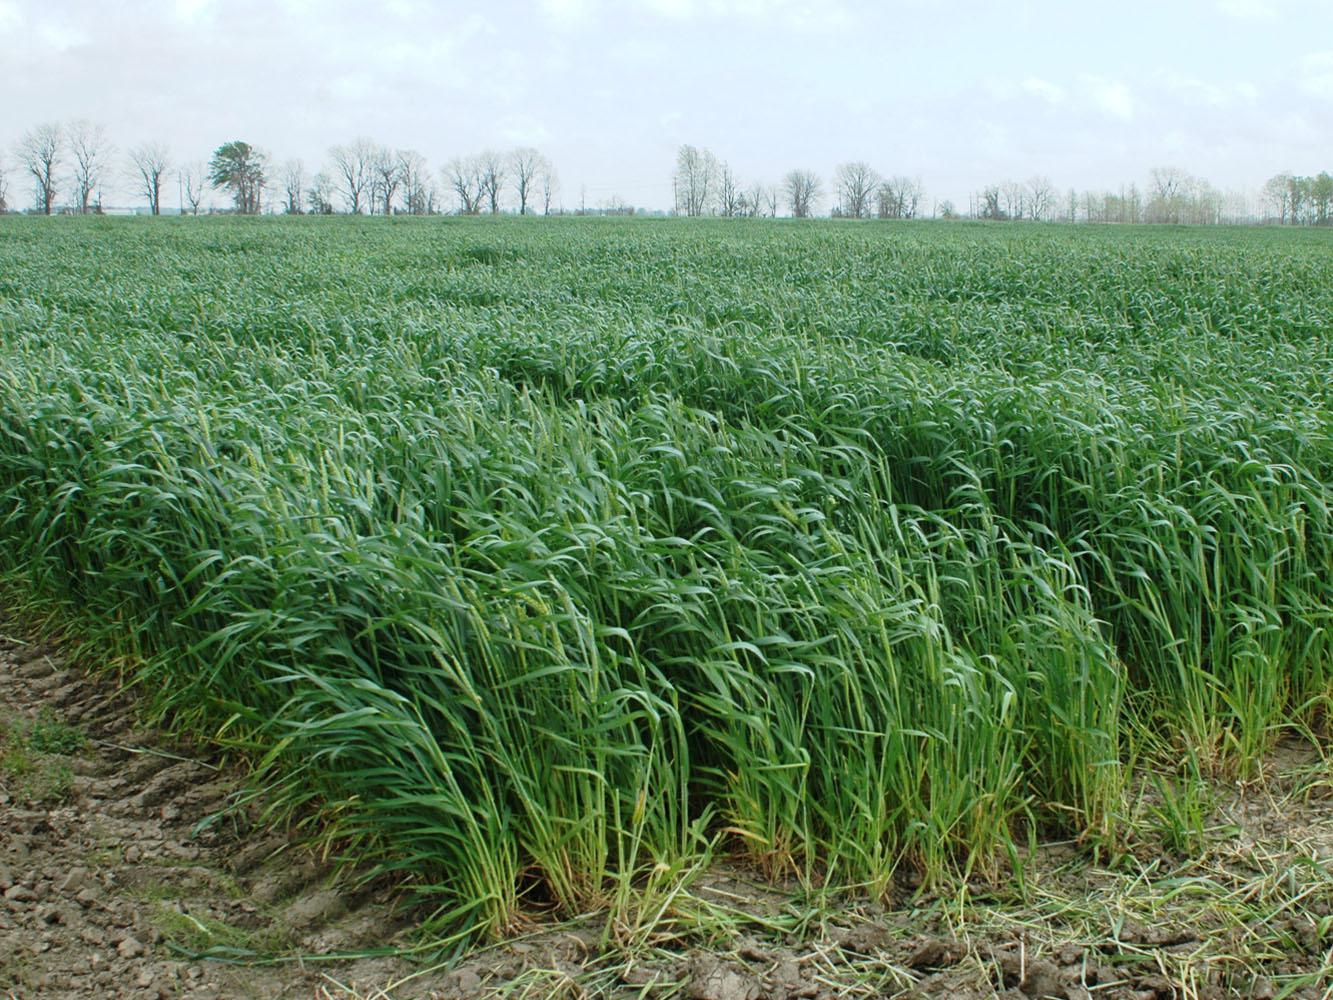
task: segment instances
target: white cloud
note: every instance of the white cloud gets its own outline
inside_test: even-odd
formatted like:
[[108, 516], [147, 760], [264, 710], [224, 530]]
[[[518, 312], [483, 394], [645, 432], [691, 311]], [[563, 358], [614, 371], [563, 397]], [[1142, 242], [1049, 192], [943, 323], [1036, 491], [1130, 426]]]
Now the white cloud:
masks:
[[1022, 82], [1021, 89], [1026, 93], [1051, 105], [1062, 105], [1067, 98], [1063, 87], [1046, 80], [1034, 77], [1029, 77]]
[[62, 53], [74, 48], [88, 44], [90, 40], [86, 31], [77, 25], [64, 21], [47, 21], [38, 24], [37, 36], [46, 48]]
[[332, 98], [342, 101], [358, 101], [363, 100], [376, 93], [377, 87], [374, 74], [363, 71], [339, 75], [327, 83], [327, 92]]
[[414, 20], [418, 21], [430, 13], [431, 9], [429, 5], [416, 0], [381, 0], [384, 10], [396, 17], [403, 20]]
[[1166, 73], [1159, 77], [1163, 89], [1186, 105], [1198, 107], [1225, 108], [1241, 105], [1253, 105], [1258, 97], [1258, 90], [1252, 83], [1244, 82], [1221, 85], [1176, 73]]
[[805, 30], [826, 29], [848, 25], [851, 20], [850, 12], [841, 0], [826, 0], [820, 3], [811, 3], [804, 0], [709, 0], [708, 7], [710, 13], [717, 16], [759, 21], [769, 21], [789, 29]]
[[538, 0], [538, 8], [543, 17], [557, 27], [574, 27], [588, 21], [593, 13], [593, 0]]
[[504, 117], [497, 123], [499, 132], [509, 144], [521, 146], [538, 145], [550, 139], [551, 134], [544, 124], [531, 116], [519, 114]]
[[1132, 121], [1135, 115], [1135, 102], [1130, 88], [1124, 82], [1095, 77], [1084, 77], [1083, 81], [1087, 94], [1094, 106], [1108, 116], [1123, 121]]
[[1329, 100], [1333, 100], [1333, 51], [1310, 54], [1303, 61], [1303, 88], [1309, 94]]
[[675, 22], [687, 22], [703, 18], [715, 20], [739, 20], [754, 23], [768, 23], [783, 29], [808, 31], [844, 27], [851, 22], [850, 13], [843, 0], [826, 0], [817, 4], [803, 0], [621, 0], [617, 4], [605, 0], [538, 0], [539, 11], [556, 27], [579, 27], [597, 17], [604, 19], [631, 12], [637, 12]]
[[18, 29], [22, 24], [24, 19], [22, 10], [16, 0], [0, 0], [0, 32]]
[[215, 0], [174, 0], [172, 7], [176, 19], [185, 24], [191, 26], [213, 22], [215, 11]]
[[686, 20], [692, 18], [696, 12], [696, 6], [693, 0], [643, 0], [644, 6], [650, 11], [666, 18], [678, 20]]
[[1269, 20], [1277, 17], [1277, 10], [1266, 0], [1219, 0], [1217, 7], [1218, 11], [1228, 17], [1243, 20]]
[[981, 120], [974, 123], [974, 129], [980, 141], [979, 146], [991, 153], [1006, 156], [1013, 152], [1010, 130], [1004, 125], [988, 120]]

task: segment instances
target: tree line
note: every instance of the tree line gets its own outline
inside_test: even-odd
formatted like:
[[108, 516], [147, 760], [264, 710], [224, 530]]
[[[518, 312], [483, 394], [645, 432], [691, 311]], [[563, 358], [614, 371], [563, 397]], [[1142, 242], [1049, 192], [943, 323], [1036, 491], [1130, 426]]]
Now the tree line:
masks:
[[1296, 225], [1329, 225], [1333, 218], [1333, 177], [1326, 172], [1308, 178], [1282, 173], [1268, 180], [1257, 198], [1246, 192], [1219, 190], [1208, 181], [1177, 168], [1161, 167], [1151, 170], [1146, 185], [1131, 182], [1115, 191], [1069, 190], [1061, 196], [1048, 178], [1039, 175], [1024, 182], [1009, 181], [985, 187], [972, 196], [971, 214], [977, 218], [1002, 221], [1024, 220], [1132, 224], [1175, 224], [1206, 225], [1261, 222]]
[[1333, 176], [1324, 170], [1316, 176], [1305, 177], [1284, 173], [1275, 176], [1266, 183], [1264, 189], [1264, 198], [1275, 220], [1282, 224], [1303, 225], [1329, 225], [1333, 214]]
[[[267, 209], [292, 214], [399, 214], [430, 215], [455, 210], [462, 214], [498, 214], [512, 207], [520, 214], [551, 213], [560, 186], [553, 163], [537, 149], [525, 148], [455, 158], [437, 172], [417, 150], [391, 148], [363, 137], [328, 149], [328, 161], [312, 174], [299, 158], [275, 166], [267, 153], [242, 139], [217, 146], [208, 162], [176, 164], [166, 144], [154, 142], [138, 144], [121, 156], [103, 126], [82, 120], [70, 123], [49, 122], [33, 127], [20, 138], [13, 151], [18, 171], [32, 182], [33, 212], [50, 215], [58, 211], [86, 214], [102, 211], [102, 190], [108, 181], [120, 177], [146, 200], [150, 214], [161, 214], [166, 186], [176, 180], [180, 212], [198, 215], [210, 190], [225, 193], [237, 214], [259, 214]], [[0, 158], [0, 212], [10, 211], [10, 179]]]
[[[82, 120], [39, 124], [24, 134], [12, 149], [17, 172], [31, 181], [32, 211], [49, 215], [57, 211], [101, 212], [103, 186], [114, 177], [128, 182], [154, 215], [160, 214], [170, 182], [176, 180], [180, 211], [198, 215], [210, 191], [225, 192], [235, 213], [346, 214], [548, 214], [558, 210], [559, 179], [552, 162], [532, 147], [455, 157], [436, 171], [417, 150], [392, 148], [363, 137], [329, 148], [326, 162], [311, 174], [299, 158], [274, 165], [266, 152], [240, 139], [221, 144], [207, 162], [177, 163], [163, 142], [143, 142], [120, 154], [103, 125]], [[1324, 226], [1333, 222], [1333, 177], [1326, 171], [1313, 176], [1280, 173], [1265, 183], [1257, 202], [1246, 193], [1219, 191], [1206, 180], [1175, 167], [1153, 168], [1144, 187], [1132, 182], [1114, 191], [1059, 191], [1046, 175], [987, 185], [972, 194], [965, 212], [944, 200], [930, 207], [932, 217], [1014, 221], [1204, 224], [1264, 221], [1282, 224]], [[671, 178], [674, 215], [689, 216], [810, 218], [820, 211], [826, 188], [823, 177], [808, 168], [793, 169], [776, 181], [742, 180], [727, 162], [708, 149], [687, 144], [678, 149]], [[832, 176], [828, 214], [837, 219], [914, 219], [927, 213], [926, 193], [920, 178], [901, 174], [884, 176], [864, 160], [841, 163]], [[11, 211], [12, 180], [0, 156], [0, 212]], [[616, 215], [634, 210], [613, 198]]]
[[[122, 175], [146, 198], [151, 214], [160, 214], [164, 184], [168, 182], [171, 163], [169, 151], [163, 143], [147, 142], [131, 147], [121, 158], [103, 126], [83, 119], [69, 123], [46, 122], [27, 131], [14, 146], [14, 157], [20, 172], [33, 181], [33, 211], [50, 216], [59, 208], [85, 214], [102, 210], [102, 186], [113, 176]], [[178, 168], [178, 181], [197, 211], [205, 193], [203, 167], [196, 165]], [[0, 158], [0, 212], [9, 211], [10, 185], [4, 161]], [[62, 204], [58, 198], [63, 190], [67, 200]]]
[[[775, 217], [783, 210], [796, 219], [808, 218], [815, 214], [825, 186], [817, 172], [802, 168], [790, 170], [778, 182], [741, 181], [731, 166], [708, 149], [686, 144], [679, 148], [672, 177], [673, 209], [678, 216]], [[921, 180], [902, 176], [883, 178], [863, 160], [839, 165], [834, 181], [835, 202], [830, 212], [833, 217], [860, 218], [908, 219], [917, 217], [925, 198]]]
[[[1025, 180], [990, 184], [973, 193], [965, 213], [944, 199], [931, 207], [932, 217], [947, 219], [963, 217], [995, 221], [1054, 221], [1099, 223], [1204, 225], [1263, 221], [1285, 224], [1328, 225], [1333, 214], [1333, 178], [1326, 171], [1312, 178], [1281, 174], [1267, 181], [1258, 204], [1248, 193], [1219, 190], [1206, 180], [1173, 166], [1153, 168], [1144, 188], [1133, 182], [1114, 191], [1059, 191], [1049, 177], [1037, 174]], [[803, 168], [791, 171], [775, 184], [740, 182], [727, 162], [706, 149], [684, 144], [679, 148], [672, 177], [675, 214], [689, 216], [776, 216], [781, 208], [795, 218], [811, 217], [825, 189], [819, 174]], [[927, 212], [926, 192], [919, 178], [903, 175], [883, 176], [865, 160], [840, 163], [833, 176], [830, 217], [857, 219], [915, 219]]]
[[1026, 220], [1126, 224], [1174, 224], [1207, 225], [1264, 221], [1286, 222], [1291, 220], [1270, 210], [1275, 205], [1266, 193], [1259, 203], [1247, 192], [1221, 191], [1204, 179], [1177, 168], [1159, 167], [1150, 171], [1146, 185], [1131, 182], [1114, 191], [1075, 190], [1071, 188], [1061, 195], [1047, 176], [1036, 176], [1022, 182], [1009, 181], [986, 186], [972, 196], [970, 212], [976, 218], [1000, 221]]

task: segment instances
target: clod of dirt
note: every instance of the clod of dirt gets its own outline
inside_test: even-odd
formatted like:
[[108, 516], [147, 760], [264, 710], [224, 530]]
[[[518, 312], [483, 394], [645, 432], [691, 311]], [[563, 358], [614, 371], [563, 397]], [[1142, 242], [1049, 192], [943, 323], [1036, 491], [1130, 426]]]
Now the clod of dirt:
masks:
[[4, 898], [8, 901], [16, 903], [26, 903], [35, 901], [37, 897], [31, 889], [23, 885], [13, 885], [5, 891]]
[[1069, 993], [1061, 981], [1059, 968], [1053, 963], [1048, 961], [1036, 961], [1028, 964], [1025, 977], [1020, 981], [1018, 987], [1026, 996], [1039, 1000], [1054, 998], [1058, 1000], [1067, 1000]]
[[737, 951], [741, 958], [751, 962], [768, 963], [773, 962], [775, 957], [772, 951], [755, 941], [743, 940], [737, 944]]
[[784, 955], [765, 981], [766, 995], [781, 1000], [808, 1000], [819, 995], [819, 987], [807, 979], [798, 962], [790, 955]]
[[443, 996], [448, 997], [452, 996], [465, 997], [476, 996], [482, 987], [482, 980], [476, 972], [470, 969], [463, 969], [452, 974], [446, 981]]
[[1136, 980], [1135, 986], [1150, 997], [1170, 998], [1174, 1000], [1179, 994], [1170, 981], [1161, 975], [1149, 975]]
[[648, 963], [632, 963], [619, 974], [620, 982], [628, 986], [641, 987], [653, 986], [663, 975], [661, 970]]
[[1101, 949], [1108, 952], [1116, 950], [1118, 944], [1130, 944], [1158, 948], [1163, 948], [1192, 943], [1198, 940], [1197, 935], [1186, 928], [1165, 926], [1149, 927], [1134, 921], [1126, 921], [1112, 941], [1105, 942]]
[[697, 955], [690, 961], [690, 975], [687, 996], [692, 1000], [759, 1000], [763, 993], [760, 983], [745, 969], [735, 963], [724, 961], [712, 956]]
[[965, 951], [956, 941], [934, 938], [925, 940], [906, 960], [907, 967], [915, 970], [947, 968], [956, 964], [964, 957]]
[[872, 956], [889, 948], [894, 942], [894, 934], [891, 928], [875, 922], [865, 922], [847, 930], [837, 937], [837, 944], [843, 950], [863, 955]]
[[122, 958], [133, 959], [143, 955], [146, 951], [145, 946], [138, 940], [131, 936], [123, 939], [117, 946], [117, 951]]
[[284, 912], [285, 922], [295, 930], [303, 931], [320, 924], [326, 924], [343, 916], [347, 911], [347, 905], [342, 895], [332, 890], [321, 890], [299, 898], [289, 905]]
[[[1066, 961], [1064, 970], [1054, 961], [1022, 954], [1017, 945], [1011, 944], [994, 950], [991, 955], [999, 969], [1004, 986], [1017, 995], [1034, 1000], [1084, 1000], [1089, 991], [1079, 982], [1082, 974], [1082, 961]], [[1076, 952], [1061, 953], [1061, 960], [1077, 958]], [[1095, 975], [1090, 981], [1096, 982]]]

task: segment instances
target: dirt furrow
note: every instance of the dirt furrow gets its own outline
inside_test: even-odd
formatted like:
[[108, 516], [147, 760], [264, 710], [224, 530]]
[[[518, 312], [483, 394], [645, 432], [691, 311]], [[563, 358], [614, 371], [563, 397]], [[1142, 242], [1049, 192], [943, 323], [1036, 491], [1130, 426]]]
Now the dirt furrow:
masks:
[[[246, 829], [242, 814], [212, 822], [237, 787], [240, 778], [192, 748], [178, 746], [136, 726], [133, 703], [109, 684], [68, 665], [50, 646], [0, 638], [0, 996], [70, 998], [244, 998], [346, 996], [334, 983], [385, 983], [406, 971], [403, 963], [384, 959], [324, 964], [299, 955], [384, 948], [401, 932], [386, 898], [348, 896], [330, 884], [330, 874], [281, 838]], [[214, 960], [224, 956], [284, 958], [279, 963], [251, 967]]]

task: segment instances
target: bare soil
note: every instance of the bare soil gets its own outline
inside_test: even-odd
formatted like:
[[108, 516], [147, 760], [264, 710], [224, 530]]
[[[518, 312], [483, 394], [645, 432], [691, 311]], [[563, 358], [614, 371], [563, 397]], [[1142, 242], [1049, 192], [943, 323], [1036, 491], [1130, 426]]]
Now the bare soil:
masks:
[[[82, 998], [309, 998], [331, 989], [330, 975], [342, 983], [387, 981], [404, 971], [403, 963], [375, 961], [324, 963], [302, 959], [301, 955], [384, 947], [402, 933], [387, 899], [344, 895], [330, 884], [328, 871], [279, 836], [248, 829], [238, 813], [209, 826], [240, 783], [240, 775], [211, 761], [206, 750], [175, 744], [136, 725], [134, 703], [107, 681], [70, 667], [53, 648], [6, 637], [0, 641], [0, 996]], [[283, 961], [261, 967], [238, 964], [254, 956]]]
[[[206, 748], [184, 746], [138, 724], [134, 701], [104, 675], [89, 675], [48, 644], [0, 635], [0, 998], [283, 998], [680, 997], [692, 1000], [743, 1000], [852, 997], [1077, 998], [1333, 998], [1333, 770], [1312, 747], [1283, 747], [1259, 781], [1217, 789], [1183, 828], [1157, 792], [1145, 791], [1134, 803], [1136, 827], [1163, 835], [1102, 866], [1071, 845], [1045, 845], [1008, 876], [932, 897], [905, 889], [896, 906], [852, 905], [780, 892], [723, 863], [702, 873], [639, 925], [598, 918], [553, 927], [534, 920], [532, 933], [444, 966], [363, 953], [417, 943], [388, 890], [349, 892], [309, 853], [225, 806], [243, 780]], [[1162, 846], [1183, 833], [1193, 836], [1187, 856], [1176, 856]]]

